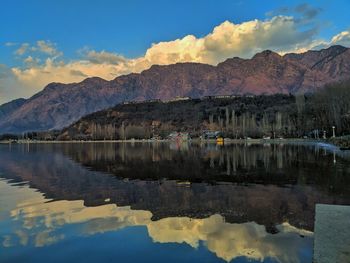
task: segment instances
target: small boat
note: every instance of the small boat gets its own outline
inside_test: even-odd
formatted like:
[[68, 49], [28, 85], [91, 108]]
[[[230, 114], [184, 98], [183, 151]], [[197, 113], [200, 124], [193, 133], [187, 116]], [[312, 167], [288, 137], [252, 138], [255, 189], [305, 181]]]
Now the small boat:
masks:
[[179, 186], [190, 187], [191, 186], [191, 182], [187, 181], [178, 181], [175, 183]]
[[220, 137], [219, 136], [216, 140], [216, 141], [218, 145], [223, 145], [224, 143], [224, 138]]

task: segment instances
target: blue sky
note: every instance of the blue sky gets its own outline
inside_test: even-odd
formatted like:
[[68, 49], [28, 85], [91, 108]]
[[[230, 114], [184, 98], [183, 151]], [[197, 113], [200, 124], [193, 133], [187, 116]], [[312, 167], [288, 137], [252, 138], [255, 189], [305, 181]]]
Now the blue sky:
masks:
[[[238, 23], [255, 19], [265, 19], [268, 12], [275, 11], [285, 7], [293, 7], [305, 3], [305, 1], [272, 1], [250, 0], [246, 1], [223, 0], [210, 1], [188, 0], [166, 1], [162, 0], [150, 1], [130, 0], [124, 1], [102, 0], [98, 1], [68, 0], [55, 0], [51, 1], [37, 0], [10, 0], [6, 0], [1, 3], [3, 12], [1, 13], [0, 20], [2, 27], [0, 34], [0, 39], [3, 44], [7, 42], [33, 42], [43, 39], [56, 43], [68, 58], [78, 56], [78, 50], [86, 46], [98, 50], [110, 50], [129, 57], [141, 56], [152, 43], [171, 40], [182, 37], [189, 34], [193, 34], [199, 37], [208, 33], [217, 25], [226, 20]], [[311, 6], [322, 9], [318, 19], [323, 23], [320, 33], [321, 37], [327, 38], [350, 27], [349, 15], [350, 1], [344, 0], [307, 1]], [[14, 65], [16, 62], [8, 51], [1, 46], [1, 57], [5, 59], [6, 63]]]
[[[348, 45], [350, 37], [345, 33], [336, 42], [331, 39], [342, 32], [349, 32], [350, 22], [348, 11], [350, 7], [350, 1], [345, 0], [291, 1], [284, 0], [274, 1], [248, 0], [221, 0], [211, 1], [187, 0], [167, 1], [163, 0], [147, 1], [133, 0], [123, 1], [101, 0], [97, 1], [67, 0], [2, 0], [1, 4], [0, 57], [0, 102], [20, 96], [28, 97], [51, 81], [67, 82], [95, 74], [110, 79], [118, 75], [145, 69], [150, 65], [189, 61], [215, 64], [229, 57], [237, 56], [248, 57], [261, 50], [269, 48], [281, 53], [290, 52], [301, 52], [309, 48], [322, 47], [332, 44]], [[232, 40], [227, 45], [221, 41], [209, 45], [206, 37], [213, 32], [214, 28], [221, 25], [220, 32], [214, 36], [215, 40], [227, 29], [227, 34], [240, 32], [246, 28], [265, 27], [263, 31], [251, 32], [255, 42], [246, 46], [250, 50], [234, 47], [240, 43]], [[53, 78], [40, 76], [36, 73], [35, 78], [30, 80], [29, 70], [34, 69], [52, 73], [56, 68], [59, 73], [58, 65], [67, 64], [73, 69], [72, 63], [82, 62], [95, 64], [94, 69], [80, 69], [70, 76], [65, 73], [53, 74]], [[185, 39], [182, 44], [173, 43], [153, 51], [151, 60], [147, 57], [142, 62], [134, 60], [143, 57], [153, 44], [181, 39], [192, 34], [196, 39]], [[197, 48], [212, 52], [203, 57], [198, 57], [200, 52], [183, 55], [186, 49], [195, 50]], [[278, 16], [291, 17], [292, 21], [273, 19]], [[170, 50], [172, 59], [164, 58], [165, 49]], [[266, 32], [270, 24], [276, 26], [276, 31]], [[243, 24], [257, 20], [260, 24], [255, 25]], [[277, 25], [281, 23], [290, 24], [277, 29]], [[231, 25], [242, 25], [237, 31]], [[108, 75], [103, 74], [103, 70], [114, 72]], [[106, 66], [107, 63], [115, 65], [113, 69]], [[287, 35], [278, 32], [291, 30]], [[183, 47], [185, 42], [194, 44]], [[24, 44], [23, 52], [17, 51]], [[225, 45], [231, 48], [223, 50]], [[226, 20], [229, 24], [222, 25]], [[200, 41], [205, 39], [205, 45]], [[37, 41], [42, 41], [40, 47]], [[161, 53], [162, 58], [156, 57]], [[6, 81], [2, 76], [7, 75]], [[180, 58], [176, 56], [181, 52]]]

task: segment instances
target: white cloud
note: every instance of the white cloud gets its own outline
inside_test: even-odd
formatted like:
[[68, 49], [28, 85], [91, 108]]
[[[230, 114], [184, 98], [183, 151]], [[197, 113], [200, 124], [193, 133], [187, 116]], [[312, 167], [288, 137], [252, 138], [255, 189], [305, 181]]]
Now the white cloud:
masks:
[[91, 51], [87, 51], [87, 54], [84, 56], [91, 62], [97, 64], [111, 64], [118, 65], [118, 64], [127, 62], [127, 59], [124, 57], [120, 55], [104, 51], [98, 52], [97, 52], [93, 50], [89, 50]]
[[36, 90], [37, 89], [31, 89], [26, 85], [24, 85], [18, 81], [16, 77], [13, 74], [11, 68], [10, 68], [3, 64], [0, 64], [0, 105], [11, 100], [16, 99], [22, 97], [27, 97], [33, 94]]
[[341, 45], [349, 47], [350, 45], [350, 30], [346, 31], [344, 31], [334, 36], [331, 41], [331, 45], [336, 45], [334, 44]]
[[282, 52], [286, 50], [292, 49], [300, 45], [307, 45], [316, 33], [316, 30], [299, 31], [295, 21], [292, 17], [278, 16], [266, 21], [253, 20], [240, 24], [234, 24], [227, 21], [216, 27], [211, 34], [207, 35], [204, 39], [204, 48], [202, 53], [201, 53], [205, 60], [213, 64], [222, 61], [228, 57], [237, 56], [245, 58], [251, 57], [253, 55], [257, 52], [267, 49], [272, 49], [278, 52]]
[[37, 50], [43, 53], [47, 54], [51, 56], [55, 56], [62, 55], [62, 53], [57, 50], [55, 44], [49, 41], [39, 40], [38, 42], [37, 40], [36, 47], [31, 48], [35, 51]]
[[20, 56], [26, 53], [30, 45], [27, 43], [23, 43], [15, 52], [15, 54]]
[[341, 45], [346, 47], [350, 47], [350, 30], [345, 30], [347, 31], [343, 31], [335, 35], [328, 41], [319, 39], [312, 42], [312, 46], [311, 44], [305, 51], [309, 49], [313, 49], [315, 50], [320, 49], [327, 48], [334, 45]]
[[[38, 41], [37, 41], [35, 45], [31, 45], [28, 43], [22, 43], [18, 49], [15, 52], [16, 55], [21, 56], [27, 53], [38, 53], [45, 54], [51, 56], [58, 56], [62, 55], [62, 52], [58, 51], [55, 44], [50, 41], [40, 40]], [[9, 47], [17, 45], [16, 43], [8, 42], [4, 45]]]
[[14, 42], [6, 42], [5, 45], [6, 47], [10, 47], [15, 46], [18, 44]]
[[39, 65], [40, 61], [40, 59], [38, 58], [34, 58], [31, 56], [27, 56], [29, 57], [26, 57], [23, 61], [26, 65], [30, 67], [37, 66]]
[[[23, 84], [33, 89], [41, 89], [47, 84], [51, 82], [60, 82], [67, 83], [80, 81], [87, 77], [98, 76], [105, 79], [113, 79], [122, 72], [126, 70], [123, 65], [105, 64], [98, 64], [92, 63], [86, 60], [75, 61], [67, 63], [62, 62], [57, 62], [49, 57], [43, 65], [28, 68], [24, 69], [18, 68], [12, 68], [12, 72], [18, 81]], [[77, 74], [78, 71], [82, 74]]]

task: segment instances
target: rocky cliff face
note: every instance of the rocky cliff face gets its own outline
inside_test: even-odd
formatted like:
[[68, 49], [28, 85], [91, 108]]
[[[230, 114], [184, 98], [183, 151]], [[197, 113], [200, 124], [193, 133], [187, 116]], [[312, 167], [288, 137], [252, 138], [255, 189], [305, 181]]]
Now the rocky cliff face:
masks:
[[49, 84], [44, 90], [36, 94], [14, 110], [0, 116], [0, 133], [9, 132], [20, 132], [34, 130], [59, 129], [70, 124], [86, 114], [109, 107], [124, 101], [135, 100], [161, 99], [166, 100], [179, 96], [201, 97], [210, 95], [253, 94], [263, 94], [311, 92], [323, 87], [325, 84], [345, 80], [350, 77], [350, 49], [340, 46], [334, 46], [327, 49], [316, 51], [311, 51], [301, 54], [289, 54], [282, 56], [271, 51], [264, 51], [257, 54], [251, 59], [231, 58], [215, 66], [196, 63], [180, 63], [172, 65], [161, 66], [155, 65], [139, 74], [134, 73], [118, 77], [114, 80], [108, 81], [98, 78], [89, 78], [79, 83], [66, 84], [54, 83]]

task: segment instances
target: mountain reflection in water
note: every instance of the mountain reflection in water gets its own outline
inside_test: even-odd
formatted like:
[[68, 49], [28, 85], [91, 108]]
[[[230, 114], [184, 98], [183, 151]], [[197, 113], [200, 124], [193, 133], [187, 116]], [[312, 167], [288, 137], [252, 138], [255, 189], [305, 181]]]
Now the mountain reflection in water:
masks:
[[[144, 228], [152, 243], [187, 245], [199, 251], [202, 246], [215, 255], [218, 260], [230, 261], [234, 259], [285, 262], [311, 262], [312, 252], [314, 209], [315, 203], [350, 204], [348, 160], [346, 156], [340, 156], [314, 145], [256, 145], [252, 146], [236, 145], [225, 147], [190, 145], [148, 144], [134, 144], [93, 143], [89, 144], [61, 144], [0, 146], [0, 177], [7, 178], [0, 181], [0, 237], [2, 241], [0, 248], [6, 253], [0, 253], [1, 263], [15, 259], [11, 248], [19, 252], [21, 247], [32, 248], [34, 253], [40, 253], [34, 248], [51, 247], [79, 237], [85, 238], [133, 229]], [[145, 259], [140, 254], [139, 262]]]

